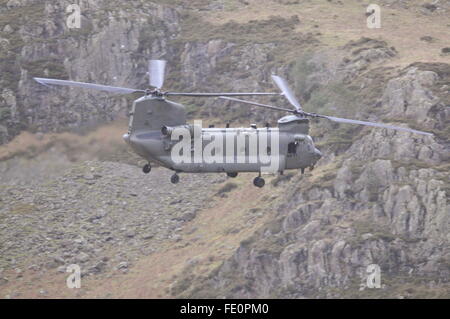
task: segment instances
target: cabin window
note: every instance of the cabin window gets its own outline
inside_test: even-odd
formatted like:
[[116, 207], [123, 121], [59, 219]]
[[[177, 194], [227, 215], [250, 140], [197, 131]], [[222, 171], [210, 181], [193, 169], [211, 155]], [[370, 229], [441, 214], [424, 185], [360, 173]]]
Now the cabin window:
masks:
[[288, 154], [295, 154], [296, 152], [297, 144], [296, 142], [292, 142], [288, 144]]

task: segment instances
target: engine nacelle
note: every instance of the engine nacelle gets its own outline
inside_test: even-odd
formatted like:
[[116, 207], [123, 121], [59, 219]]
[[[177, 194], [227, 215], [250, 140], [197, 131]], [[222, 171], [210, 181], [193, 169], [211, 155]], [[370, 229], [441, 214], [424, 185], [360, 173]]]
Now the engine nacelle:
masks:
[[188, 130], [190, 133], [192, 137], [194, 133], [194, 126], [192, 125], [181, 125], [179, 126], [173, 126], [175, 127], [167, 126], [162, 126], [161, 131], [161, 132], [164, 136], [171, 137], [171, 136], [175, 129], [180, 129], [180, 128]]

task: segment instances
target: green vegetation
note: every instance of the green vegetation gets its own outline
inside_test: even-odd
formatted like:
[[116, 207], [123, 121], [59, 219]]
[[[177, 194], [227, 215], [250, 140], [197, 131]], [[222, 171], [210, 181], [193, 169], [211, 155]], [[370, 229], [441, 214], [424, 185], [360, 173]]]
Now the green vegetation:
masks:
[[28, 71], [30, 76], [35, 77], [39, 77], [46, 76], [52, 78], [64, 79], [68, 79], [68, 75], [64, 66], [63, 63], [55, 59], [42, 59], [22, 64], [22, 67]]
[[424, 169], [435, 168], [436, 166], [425, 162], [414, 159], [408, 159], [408, 161], [406, 162], [395, 160], [391, 160], [391, 161], [393, 168], [398, 169], [396, 168], [402, 167], [406, 168], [408, 170], [413, 170]]
[[357, 232], [349, 241], [352, 246], [357, 246], [365, 241], [361, 236], [369, 233], [373, 235], [369, 240], [378, 240], [380, 239], [386, 241], [390, 241], [395, 240], [396, 236], [388, 231], [388, 228], [373, 221], [365, 219], [367, 220], [360, 220], [356, 221], [352, 224], [352, 228]]
[[[145, 50], [147, 50], [153, 46], [155, 41], [161, 38], [161, 35], [167, 34], [167, 29], [164, 21], [154, 18], [147, 20], [150, 27], [142, 29], [139, 35], [139, 45], [138, 52], [142, 53]], [[171, 62], [171, 68], [173, 65], [172, 60]]]
[[[279, 257], [284, 248], [287, 244], [287, 239], [285, 235], [282, 231], [282, 224], [284, 220], [284, 217], [278, 217], [268, 223], [262, 228], [257, 231], [248, 238], [241, 242], [241, 246], [249, 248], [254, 249], [261, 253], [271, 255], [275, 257]], [[270, 236], [264, 236], [261, 234], [267, 234], [267, 232], [270, 232]]]
[[0, 52], [0, 68], [2, 71], [0, 74], [0, 86], [4, 88], [8, 88], [16, 91], [18, 83], [20, 79], [20, 70], [16, 62], [15, 58], [15, 54], [11, 51], [12, 52]]
[[186, 113], [188, 118], [191, 119], [195, 118], [198, 113], [198, 112], [200, 108], [198, 105], [192, 104], [188, 104], [182, 103], [185, 107]]
[[[2, 30], [7, 25], [9, 25], [15, 30], [22, 26], [26, 25], [30, 21], [41, 21], [44, 15], [44, 11], [45, 3], [35, 3], [37, 2], [23, 6], [20, 6], [3, 11], [0, 17], [0, 29]], [[0, 5], [5, 8], [8, 1], [4, 0]]]
[[369, 289], [371, 288], [359, 289], [366, 284], [364, 280], [353, 279], [348, 285], [348, 288], [343, 289], [333, 288], [327, 289], [322, 293], [324, 297], [327, 291], [342, 298], [367, 299], [396, 298], [421, 299], [433, 299], [448, 298], [450, 292], [450, 288], [446, 287], [432, 287], [429, 282], [438, 281], [440, 280], [431, 276], [424, 276], [401, 274], [389, 272], [382, 272], [381, 279], [382, 288], [378, 289]]
[[[0, 68], [2, 71], [0, 74], [0, 86], [16, 91], [19, 79], [20, 79], [20, 70], [16, 56], [21, 53], [22, 48], [25, 44], [18, 30], [23, 27], [29, 24], [30, 22], [43, 21], [44, 9], [44, 3], [36, 3], [29, 5], [14, 8], [4, 11], [0, 16], [0, 37], [8, 40], [9, 44], [7, 45], [5, 50], [0, 50]], [[8, 25], [12, 32], [3, 32]], [[6, 7], [6, 2], [0, 6]]]
[[282, 183], [290, 181], [295, 175], [296, 174], [292, 172], [281, 175], [277, 175], [271, 182], [271, 185], [275, 187], [279, 186]]
[[316, 143], [317, 147], [322, 148], [327, 148], [328, 152], [332, 152], [339, 153], [349, 148], [358, 135], [357, 133], [362, 129], [357, 127], [346, 125], [333, 124], [326, 135]]
[[184, 292], [190, 288], [193, 282], [195, 282], [196, 278], [193, 274], [188, 275], [190, 276], [183, 276], [183, 278], [182, 279], [178, 281], [171, 287], [170, 292], [172, 295], [176, 296]]
[[294, 81], [296, 90], [297, 96], [303, 96], [307, 100], [310, 98], [308, 90], [310, 82], [308, 78], [310, 75], [317, 71], [316, 67], [311, 61], [312, 55], [313, 57], [313, 52], [308, 51], [294, 62], [294, 66], [291, 70], [291, 75]]
[[377, 202], [379, 198], [380, 191], [380, 187], [382, 183], [381, 177], [376, 174], [372, 169], [368, 169], [367, 172], [367, 185], [366, 187], [369, 194], [369, 201], [372, 202]]
[[10, 117], [11, 112], [9, 108], [7, 107], [0, 107], [0, 122], [3, 121], [8, 120]]
[[358, 98], [357, 92], [351, 90], [341, 82], [333, 82], [321, 87], [320, 87], [312, 92], [310, 98], [304, 107], [315, 112], [321, 112], [325, 113], [337, 110], [339, 111], [339, 116], [350, 116], [355, 114], [359, 109], [360, 105], [357, 104]]

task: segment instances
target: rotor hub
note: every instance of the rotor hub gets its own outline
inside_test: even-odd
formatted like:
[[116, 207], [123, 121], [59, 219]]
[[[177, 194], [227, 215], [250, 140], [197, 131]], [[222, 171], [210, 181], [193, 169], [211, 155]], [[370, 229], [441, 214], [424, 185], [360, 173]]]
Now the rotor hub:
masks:
[[160, 89], [154, 88], [156, 89], [149, 88], [145, 90], [145, 95], [147, 96], [151, 95], [152, 96], [159, 97], [163, 97], [164, 95], [164, 91], [163, 93]]

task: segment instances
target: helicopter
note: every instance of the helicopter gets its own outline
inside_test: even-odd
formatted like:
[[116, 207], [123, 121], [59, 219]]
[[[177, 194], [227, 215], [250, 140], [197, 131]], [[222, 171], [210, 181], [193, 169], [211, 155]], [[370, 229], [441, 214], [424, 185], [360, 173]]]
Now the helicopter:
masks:
[[[129, 116], [128, 132], [123, 135], [123, 139], [136, 153], [148, 162], [141, 168], [145, 174], [151, 173], [152, 162], [174, 171], [170, 181], [174, 184], [180, 183], [179, 173], [224, 173], [231, 178], [236, 178], [240, 172], [253, 172], [257, 174], [252, 183], [261, 189], [265, 184], [262, 173], [276, 173], [283, 174], [284, 170], [300, 169], [303, 174], [306, 168], [312, 169], [323, 155], [315, 146], [309, 132], [310, 119], [325, 119], [333, 122], [362, 125], [403, 131], [430, 136], [434, 134], [408, 128], [378, 123], [334, 117], [304, 111], [286, 80], [276, 75], [272, 75], [272, 79], [281, 92], [269, 93], [264, 92], [196, 93], [188, 93], [163, 91], [166, 61], [162, 60], [149, 60], [149, 88], [144, 90], [46, 78], [33, 78], [39, 83], [45, 85], [59, 85], [91, 89], [120, 94], [140, 93], [144, 95], [134, 101]], [[224, 100], [256, 106], [276, 111], [291, 113], [279, 119], [276, 127], [267, 126], [259, 128], [253, 124], [248, 128], [218, 128], [212, 127], [204, 128], [197, 123], [187, 124], [187, 113], [183, 105], [166, 99], [173, 96], [202, 97], [213, 97]], [[243, 96], [275, 96], [284, 96], [294, 108], [281, 107], [235, 98]]]

